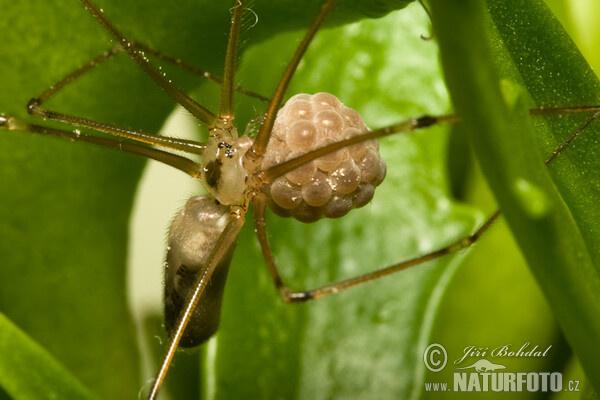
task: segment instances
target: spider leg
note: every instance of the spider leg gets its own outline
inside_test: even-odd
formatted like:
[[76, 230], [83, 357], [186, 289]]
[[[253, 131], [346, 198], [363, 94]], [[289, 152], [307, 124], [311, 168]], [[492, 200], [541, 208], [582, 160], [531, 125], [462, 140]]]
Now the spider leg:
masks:
[[0, 127], [4, 127], [10, 131], [17, 131], [30, 132], [48, 136], [52, 136], [70, 140], [89, 143], [108, 148], [138, 155], [158, 161], [180, 170], [195, 178], [200, 177], [200, 165], [194, 161], [181, 156], [157, 149], [130, 142], [107, 138], [89, 135], [78, 131], [71, 131], [59, 129], [28, 123], [17, 118], [0, 115]]
[[[458, 239], [446, 246], [429, 253], [361, 275], [308, 290], [293, 291], [284, 283], [279, 273], [271, 251], [266, 233], [266, 208], [267, 200], [265, 194], [258, 194], [253, 201], [254, 207], [254, 219], [257, 236], [270, 273], [276, 288], [283, 300], [287, 303], [303, 302], [323, 297], [406, 269], [456, 252], [472, 246], [490, 227], [502, 214], [500, 210], [495, 211], [473, 234]], [[396, 133], [408, 133], [416, 129], [442, 122], [457, 122], [459, 118], [451, 116], [443, 117], [422, 117], [337, 142], [278, 165], [264, 171], [264, 176], [274, 179], [283, 174], [312, 160], [363, 140], [367, 140]], [[594, 121], [600, 117], [600, 111], [596, 111], [591, 117], [575, 130], [545, 161], [546, 165], [550, 164], [554, 159]], [[579, 109], [575, 112], [591, 111]], [[593, 107], [592, 112], [598, 108]]]
[[289, 63], [277, 87], [269, 105], [265, 118], [259, 130], [253, 146], [246, 154], [246, 158], [252, 159], [256, 159], [264, 155], [276, 117], [277, 111], [280, 107], [287, 88], [299, 63], [315, 35], [325, 19], [335, 4], [335, 0], [328, 0], [323, 5], [318, 15], [308, 30]]
[[148, 396], [149, 400], [156, 399], [161, 386], [165, 378], [180, 341], [194, 310], [212, 275], [221, 260], [236, 238], [245, 221], [244, 212], [240, 210], [232, 211], [231, 218], [218, 240], [207, 261], [205, 268], [196, 281], [194, 290], [186, 302], [185, 308], [179, 318], [176, 329], [170, 341], [168, 349], [164, 357], [159, 371], [154, 380], [151, 391]]
[[316, 159], [351, 145], [378, 138], [401, 133], [410, 133], [416, 130], [428, 127], [433, 125], [447, 123], [456, 123], [461, 119], [454, 115], [432, 116], [425, 115], [418, 118], [410, 119], [396, 124], [370, 131], [363, 132], [359, 135], [344, 139], [313, 150], [294, 158], [273, 166], [265, 170], [256, 173], [256, 179], [263, 183], [269, 183], [280, 176], [283, 175]]
[[[208, 72], [186, 63], [179, 59], [170, 56], [146, 46], [146, 45], [137, 42], [133, 44], [146, 53], [150, 54], [160, 60], [165, 61], [177, 67], [203, 78], [222, 85], [224, 84], [223, 79]], [[240, 86], [234, 85], [233, 89], [238, 92], [261, 101], [262, 102], [267, 103], [271, 100], [267, 97], [244, 88]]]
[[28, 112], [32, 115], [47, 119], [66, 123], [121, 137], [155, 146], [201, 155], [205, 147], [205, 143], [190, 140], [158, 135], [145, 132], [132, 130], [112, 124], [97, 121], [86, 118], [66, 114], [42, 108], [39, 98], [35, 98], [30, 100], [27, 106]]
[[[194, 154], [201, 154], [205, 144], [194, 141], [170, 137], [161, 136], [140, 131], [135, 131], [114, 125], [100, 122], [80, 117], [64, 114], [43, 108], [42, 104], [49, 100], [68, 85], [92, 69], [105, 62], [124, 50], [119, 44], [111, 49], [97, 56], [72, 72], [51, 86], [37, 97], [30, 100], [27, 106], [27, 111], [32, 115], [51, 120], [68, 123], [136, 141], [152, 145], [186, 152]], [[73, 140], [79, 140], [76, 136]]]
[[545, 159], [544, 163], [547, 165], [549, 164], [572, 142], [593, 122], [600, 116], [600, 111], [597, 106], [589, 107], [591, 111], [595, 111], [593, 115], [587, 120], [561, 144], [558, 148], [554, 150], [552, 154]]
[[311, 289], [298, 291], [293, 291], [283, 282], [271, 252], [266, 233], [265, 213], [266, 209], [266, 199], [264, 195], [258, 195], [254, 201], [255, 228], [269, 271], [273, 279], [275, 286], [283, 300], [287, 303], [305, 302], [323, 297], [330, 294], [336, 293], [354, 286], [374, 280], [456, 252], [471, 246], [479, 239], [500, 216], [501, 212], [497, 211], [480, 227], [472, 234], [461, 238], [444, 247], [434, 251], [396, 264], [354, 277]]
[[210, 129], [218, 128], [222, 123], [217, 116], [191, 98], [173, 84], [155, 67], [149, 62], [142, 51], [134, 46], [132, 42], [125, 37], [105, 16], [101, 10], [89, 0], [81, 0], [84, 6], [94, 18], [96, 18], [124, 49], [130, 56], [144, 71], [153, 80], [172, 98], [186, 109], [202, 123]]
[[233, 10], [233, 16], [229, 34], [225, 61], [224, 66], [223, 81], [221, 95], [221, 104], [219, 116], [221, 120], [226, 121], [230, 124], [234, 117], [234, 81], [238, 47], [241, 25], [242, 16], [244, 9], [244, 0], [237, 0]]

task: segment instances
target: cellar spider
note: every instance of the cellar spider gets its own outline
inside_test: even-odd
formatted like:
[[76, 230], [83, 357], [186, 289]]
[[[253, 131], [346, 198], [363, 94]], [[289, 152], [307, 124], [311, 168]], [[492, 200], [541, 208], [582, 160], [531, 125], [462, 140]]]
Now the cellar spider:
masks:
[[[384, 310], [379, 314], [372, 315], [373, 318], [379, 318], [383, 320], [385, 320], [390, 317], [387, 315], [386, 314], [385, 310]], [[456, 233], [456, 229], [454, 229], [451, 233], [450, 237], [455, 236], [453, 237], [460, 236]], [[342, 229], [343, 230], [345, 225], [341, 225], [344, 224], [340, 222], [340, 225], [338, 225], [338, 230]], [[366, 263], [369, 261], [368, 258], [365, 260], [361, 260], [357, 262], [359, 263]], [[395, 280], [394, 285], [396, 285], [396, 289], [399, 290], [398, 287], [399, 283], [396, 281]], [[344, 294], [344, 301], [348, 301], [348, 295]], [[315, 278], [313, 281], [315, 282], [318, 281], [323, 281], [323, 279], [319, 280]], [[466, 231], [467, 231], [471, 228], [469, 227], [463, 229]], [[413, 115], [418, 115], [418, 112], [413, 112]], [[428, 245], [424, 245], [422, 245], [427, 247], [425, 248], [432, 248]], [[349, 268], [349, 270], [350, 272], [353, 268], [351, 265]], [[318, 262], [317, 257], [315, 257], [315, 262], [319, 263]], [[340, 273], [340, 276], [344, 275], [348, 276], [349, 275]], [[470, 215], [469, 217], [465, 217], [465, 219], [470, 219], [471, 217]], [[332, 304], [330, 303], [337, 300], [331, 300], [329, 304]], [[418, 252], [419, 248], [419, 246], [415, 246], [418, 248], [416, 249]], [[297, 313], [295, 318], [299, 318]], [[108, 179], [107, 177], [107, 181], [110, 181], [109, 177]], [[394, 259], [393, 259], [389, 261], [392, 261], [393, 263]], [[315, 307], [320, 307], [320, 306], [316, 305]], [[407, 256], [410, 256], [410, 254], [407, 254]], [[296, 311], [292, 311], [293, 314]], [[365, 289], [359, 289], [362, 290], [367, 290]], [[434, 133], [430, 133], [433, 135], [434, 135]], [[235, 259], [234, 261], [234, 266], [235, 264]], [[430, 109], [426, 110], [429, 111], [430, 111]], [[359, 212], [357, 211], [352, 211], [355, 212]], [[271, 224], [271, 221], [268, 222]], [[242, 269], [240, 266], [239, 269]], [[249, 271], [252, 272], [256, 272], [254, 271]], [[326, 275], [325, 278], [328, 278]], [[365, 307], [369, 307], [367, 306], [362, 306]], [[423, 140], [427, 140], [429, 139], [425, 139]], [[102, 153], [103, 155], [106, 153]], [[321, 307], [325, 307], [326, 306], [322, 306]], [[339, 321], [336, 323], [340, 323]], [[401, 356], [397, 356], [398, 358]], [[444, 242], [444, 240], [441, 241]], [[445, 240], [446, 242], [448, 241], [446, 240]], [[388, 313], [390, 312], [388, 311], [387, 311]], [[259, 328], [260, 327], [256, 328], [259, 329]], [[444, 110], [439, 110], [442, 111]], [[396, 256], [397, 258], [397, 253]], [[62, 336], [65, 337], [67, 336]]]

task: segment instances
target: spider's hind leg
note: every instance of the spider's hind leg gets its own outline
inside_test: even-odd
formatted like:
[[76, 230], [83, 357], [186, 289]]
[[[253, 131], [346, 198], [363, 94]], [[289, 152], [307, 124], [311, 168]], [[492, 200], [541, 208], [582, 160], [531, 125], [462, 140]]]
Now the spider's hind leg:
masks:
[[278, 293], [286, 303], [304, 302], [320, 298], [330, 294], [336, 293], [357, 285], [368, 282], [447, 255], [468, 248], [478, 240], [500, 216], [501, 212], [497, 211], [480, 227], [472, 234], [461, 238], [444, 247], [429, 253], [386, 267], [368, 273], [307, 290], [293, 291], [283, 282], [274, 259], [267, 239], [265, 222], [266, 200], [265, 196], [259, 196], [255, 201], [255, 227], [264, 257]]

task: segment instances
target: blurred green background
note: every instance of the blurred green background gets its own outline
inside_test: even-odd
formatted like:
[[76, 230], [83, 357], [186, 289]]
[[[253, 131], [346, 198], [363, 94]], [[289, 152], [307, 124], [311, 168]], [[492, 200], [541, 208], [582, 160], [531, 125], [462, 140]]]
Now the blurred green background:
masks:
[[[189, 195], [199, 192], [199, 186], [180, 174], [152, 176], [155, 164], [144, 164], [135, 157], [78, 144], [2, 131], [0, 135], [0, 251], [4, 256], [0, 273], [0, 309], [10, 320], [0, 320], [0, 381], [9, 398], [132, 398], [148, 388], [165, 341], [160, 324], [161, 267], [168, 222]], [[567, 379], [581, 380], [582, 393], [510, 393], [511, 398], [579, 398], [587, 393], [585, 378], [503, 221], [499, 222], [473, 249], [310, 304], [285, 306], [276, 295], [255, 241], [250, 215], [240, 239], [227, 286], [220, 335], [199, 351], [181, 352], [167, 380], [172, 398], [440, 398], [466, 396], [458, 393], [425, 393], [423, 383], [449, 381], [452, 369], [437, 374], [426, 372], [422, 352], [429, 343], [443, 343], [452, 360], [460, 357], [466, 346], [495, 348], [502, 345], [552, 347], [547, 358], [504, 360], [510, 371], [562, 371]], [[388, 176], [371, 205], [344, 218], [307, 226], [268, 215], [268, 231], [283, 275], [293, 288], [307, 288], [362, 273], [438, 248], [467, 233], [496, 208], [468, 148], [442, 126], [411, 135], [382, 139], [381, 150], [388, 165]], [[330, 91], [361, 112], [372, 129], [427, 113], [442, 114], [452, 111], [439, 68], [437, 43], [419, 38], [430, 33], [430, 21], [417, 3], [381, 19], [366, 19], [405, 5], [403, 1], [341, 2], [331, 21], [340, 27], [321, 31], [300, 67], [288, 93]], [[0, 45], [0, 111], [23, 117], [25, 102], [110, 45], [108, 37], [77, 3], [1, 2], [0, 30], [6, 34]], [[172, 7], [157, 1], [141, 3], [98, 1], [112, 21], [135, 39], [220, 76], [228, 19], [228, 4], [186, 1]], [[156, 133], [172, 112], [174, 104], [123, 56], [91, 72], [50, 103], [51, 108]], [[318, 9], [317, 3], [255, 1], [245, 18], [238, 84], [269, 96], [306, 26]], [[547, 1], [596, 72], [600, 66], [598, 3], [581, 1]], [[218, 87], [164, 65], [170, 77], [215, 111], [218, 107]], [[236, 118], [240, 127], [265, 109], [261, 103], [238, 95]], [[165, 134], [198, 136], [193, 118], [183, 112], [177, 125], [166, 125]], [[38, 343], [44, 350], [26, 340], [13, 323]], [[476, 399], [508, 394], [478, 393]]]

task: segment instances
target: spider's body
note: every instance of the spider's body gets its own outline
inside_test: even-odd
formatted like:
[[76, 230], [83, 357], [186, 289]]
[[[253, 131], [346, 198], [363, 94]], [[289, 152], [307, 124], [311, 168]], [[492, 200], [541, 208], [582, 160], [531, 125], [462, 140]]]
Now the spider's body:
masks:
[[211, 195], [222, 204], [227, 205], [238, 204], [244, 200], [244, 195], [248, 188], [249, 176], [252, 171], [248, 171], [247, 166], [243, 162], [243, 157], [253, 144], [253, 140], [245, 136], [238, 138], [225, 138], [217, 136], [211, 136], [203, 153], [202, 170], [202, 180], [204, 185]]
[[[98, 57], [30, 102], [29, 113], [68, 124], [67, 128], [52, 128], [53, 124], [29, 122], [10, 116], [0, 118], [0, 126], [17, 131], [27, 131], [92, 143], [137, 154], [160, 161], [203, 181], [211, 196], [193, 196], [174, 220], [170, 230], [165, 277], [165, 324], [172, 341], [151, 393], [155, 397], [178, 345], [193, 346], [207, 339], [217, 330], [224, 284], [236, 239], [245, 222], [247, 207], [253, 205], [256, 233], [278, 293], [286, 302], [302, 302], [318, 298], [463, 249], [473, 244], [497, 217], [497, 213], [471, 235], [466, 234], [473, 214], [452, 213], [438, 169], [426, 170], [419, 166], [399, 179], [398, 163], [411, 163], [411, 144], [388, 145], [391, 181], [406, 183], [406, 176], [422, 174], [425, 181], [387, 195], [388, 203], [362, 215], [361, 225], [339, 224], [322, 234], [297, 235], [297, 228], [280, 230], [290, 246], [303, 246], [303, 255], [294, 260], [295, 266], [319, 275], [324, 258], [336, 268], [333, 272], [325, 270], [319, 278], [297, 286], [304, 290], [294, 291], [284, 284], [289, 275], [280, 276], [268, 243], [265, 226], [265, 211], [268, 204], [278, 214], [309, 222], [325, 217], [339, 217], [369, 202], [375, 187], [382, 182], [387, 170], [377, 151], [376, 138], [458, 120], [455, 116], [421, 117], [370, 131], [359, 117], [328, 94], [298, 95], [289, 108], [281, 108], [286, 89], [303, 53], [333, 5], [333, 1], [325, 1], [324, 5], [292, 59], [271, 101], [257, 135], [238, 137], [233, 122], [233, 76], [243, 2], [236, 2], [225, 64], [220, 109], [216, 115], [189, 97], [147, 61], [144, 45], [128, 41], [90, 0], [81, 1], [120, 43], [110, 52]], [[323, 388], [323, 375], [335, 386], [337, 376], [346, 376], [350, 365], [358, 366], [348, 390], [354, 394], [354, 385], [381, 387], [379, 379], [390, 381], [382, 374], [365, 375], [361, 368], [365, 363], [352, 358], [357, 348], [366, 349], [375, 370], [395, 373], [405, 365], [416, 365], [414, 349], [420, 338], [403, 338], [406, 324], [415, 325], [414, 336], [426, 337], [430, 328], [422, 312], [438, 300], [429, 297], [444, 281], [443, 268], [430, 268], [431, 276], [418, 269], [395, 281], [387, 293], [371, 293], [380, 301], [366, 301], [329, 314], [331, 318], [325, 324], [335, 325], [339, 334], [313, 335], [328, 340], [333, 362], [314, 363], [322, 354], [310, 346], [297, 350], [304, 342], [304, 336], [291, 327], [275, 341], [264, 340], [277, 349], [312, 352], [319, 357], [296, 357], [306, 363], [303, 374], [316, 376], [319, 392], [327, 396], [337, 391], [338, 387]], [[210, 137], [206, 143], [149, 135], [104, 123], [53, 112], [44, 108], [48, 99], [84, 72], [120, 52], [125, 52], [166, 92], [209, 129]], [[242, 318], [250, 316], [250, 323], [228, 323], [228, 331], [221, 343], [233, 343], [230, 351], [235, 352], [241, 340], [226, 340], [233, 333], [248, 337], [246, 326], [262, 335], [276, 316], [257, 323], [252, 317], [265, 317], [254, 309], [261, 302], [243, 301], [236, 304]], [[386, 86], [383, 74], [373, 70], [369, 51], [356, 58], [355, 63], [381, 86]], [[284, 314], [298, 316], [297, 320], [310, 326], [323, 325], [323, 319], [310, 320], [301, 308]], [[403, 112], [413, 115], [425, 112], [440, 113], [448, 109], [443, 100], [439, 110], [429, 104]], [[401, 196], [422, 190], [424, 195], [400, 208]], [[398, 342], [387, 346], [379, 332], [389, 328]], [[399, 385], [394, 397], [406, 397], [411, 385]], [[203, 156], [201, 162], [175, 154], [171, 150]], [[426, 225], [444, 233], [430, 237], [421, 233]], [[419, 300], [412, 302], [390, 298], [399, 293]], [[351, 340], [337, 339], [350, 331], [361, 333]], [[232, 368], [223, 379], [236, 379], [232, 374], [249, 370]], [[389, 123], [384, 119], [370, 118], [375, 128]], [[409, 95], [411, 103], [417, 94], [425, 91], [421, 85]], [[406, 319], [390, 327], [389, 320], [401, 315]], [[335, 301], [348, 306], [350, 297], [337, 297]], [[431, 54], [419, 64], [430, 65], [436, 54]], [[401, 101], [389, 104], [389, 109], [398, 112]], [[109, 139], [97, 133], [121, 136], [125, 140]], [[363, 109], [369, 108], [362, 92], [355, 99], [363, 100]], [[344, 101], [354, 105], [353, 96], [345, 94]], [[331, 236], [345, 236], [333, 246]], [[316, 110], [308, 102], [331, 109]], [[389, 92], [399, 93], [395, 80]], [[248, 289], [248, 279], [236, 288]], [[252, 356], [269, 357], [269, 350]], [[444, 158], [441, 151], [428, 160]], [[440, 221], [449, 221], [448, 216], [456, 218], [443, 227]], [[348, 356], [345, 363], [337, 361], [340, 355]], [[447, 258], [439, 266], [454, 264]], [[350, 29], [346, 33], [350, 39], [356, 32]], [[270, 378], [267, 391], [277, 380]], [[236, 361], [225, 353], [223, 359]], [[380, 269], [368, 272], [374, 264]], [[405, 235], [407, 225], [413, 230]]]

